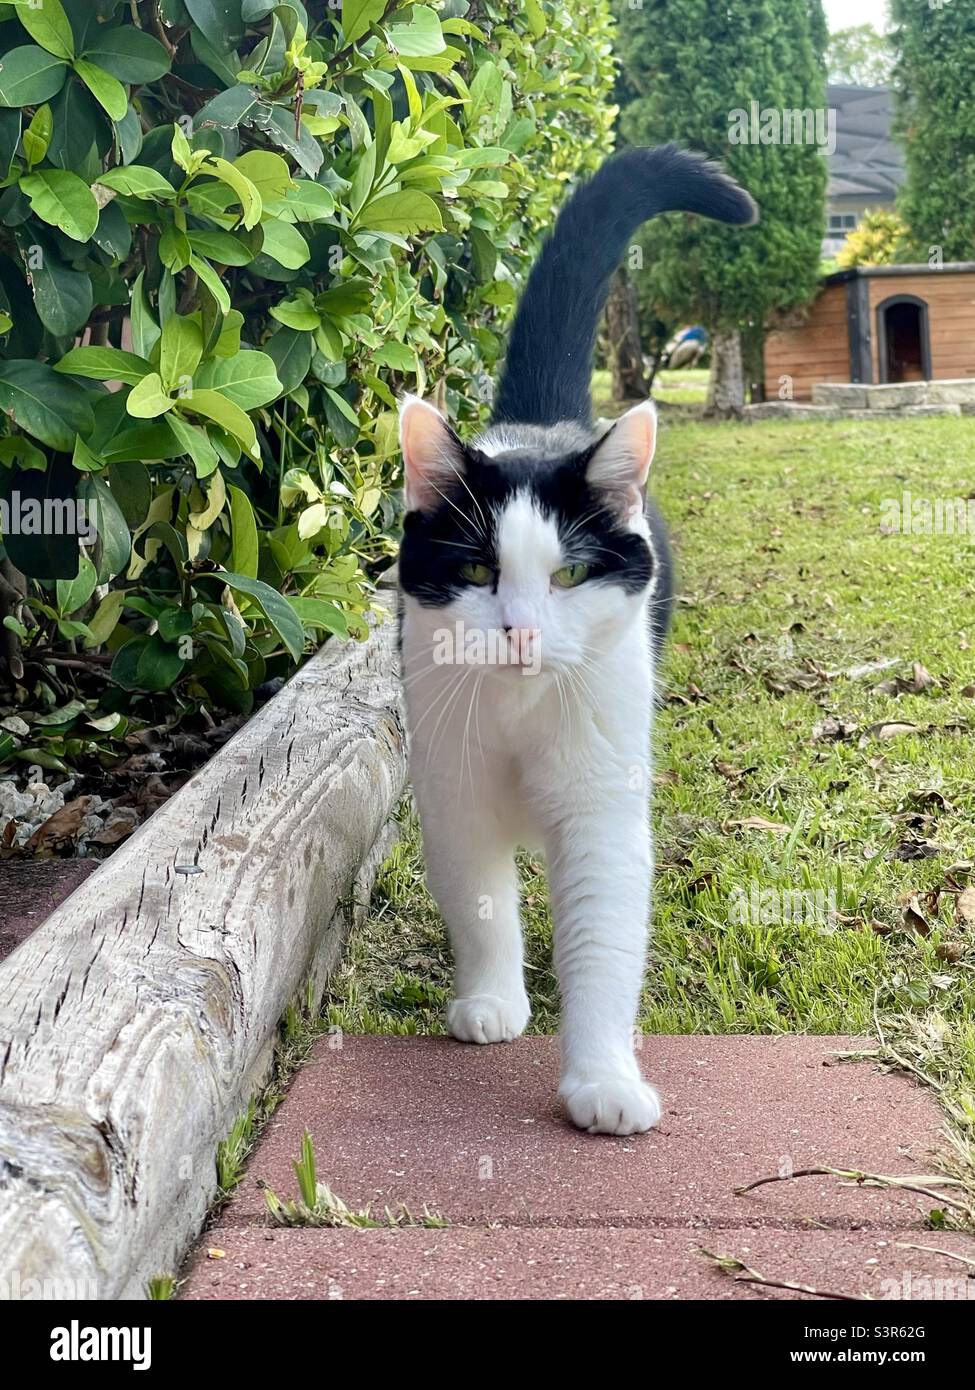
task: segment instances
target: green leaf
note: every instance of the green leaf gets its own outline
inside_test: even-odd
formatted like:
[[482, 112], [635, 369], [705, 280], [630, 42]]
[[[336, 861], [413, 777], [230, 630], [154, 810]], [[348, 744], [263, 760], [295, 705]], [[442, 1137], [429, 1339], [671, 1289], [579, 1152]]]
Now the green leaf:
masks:
[[[210, 527], [224, 509], [226, 498], [226, 485], [221, 471], [214, 471], [205, 488], [205, 500], [197, 510], [190, 510], [188, 518], [190, 524], [195, 530], [204, 531]], [[200, 495], [201, 489], [195, 488], [191, 496], [191, 508]]]
[[205, 38], [218, 52], [225, 53], [237, 48], [244, 36], [241, 0], [184, 0], [186, 10]]
[[37, 164], [45, 157], [50, 144], [54, 128], [53, 115], [50, 105], [46, 103], [37, 109], [27, 128], [23, 133], [23, 145], [25, 156], [30, 166]]
[[251, 597], [274, 629], [295, 661], [300, 661], [304, 647], [304, 634], [301, 623], [287, 599], [262, 581], [239, 573], [220, 571], [213, 574], [199, 574], [194, 581], [215, 580]]
[[93, 614], [88, 620], [89, 636], [83, 644], [88, 651], [102, 645], [107, 641], [117, 626], [122, 614], [126, 597], [125, 590], [111, 590], [102, 600]]
[[80, 553], [78, 573], [74, 579], [59, 579], [56, 583], [56, 597], [58, 612], [61, 617], [65, 617], [79, 610], [91, 597], [98, 582], [97, 571], [83, 548]]
[[118, 502], [131, 532], [141, 525], [145, 519], [152, 501], [152, 485], [150, 473], [146, 465], [140, 461], [124, 463], [115, 463], [109, 466], [108, 472], [113, 495]]
[[273, 318], [291, 328], [304, 331], [314, 331], [320, 326], [321, 316], [308, 289], [300, 289], [296, 295], [273, 306], [270, 311]]
[[86, 504], [89, 518], [93, 520], [97, 533], [95, 560], [99, 583], [106, 583], [127, 568], [131, 554], [131, 534], [125, 517], [105, 478], [90, 474], [79, 486], [79, 495]]
[[543, 8], [538, 0], [524, 0], [526, 17], [532, 36], [536, 39], [541, 38], [546, 31], [547, 23]]
[[344, 638], [348, 637], [348, 620], [345, 613], [335, 604], [325, 599], [313, 597], [289, 597], [288, 601], [305, 627], [322, 630]]
[[197, 387], [218, 390], [235, 404], [245, 411], [256, 409], [272, 402], [282, 394], [282, 384], [278, 377], [273, 359], [265, 351], [245, 350], [232, 357], [207, 361], [196, 372], [195, 383]]
[[124, 688], [130, 690], [169, 691], [179, 678], [185, 665], [177, 646], [166, 642], [159, 634], [148, 636], [140, 635], [127, 642], [117, 652], [110, 669], [111, 679]]
[[409, 189], [382, 196], [368, 204], [358, 215], [357, 223], [370, 231], [406, 234], [428, 231], [439, 232], [444, 229], [438, 205], [427, 195], [417, 190]]
[[424, 57], [442, 53], [446, 48], [439, 17], [433, 9], [424, 5], [414, 5], [409, 22], [389, 24], [387, 31], [391, 42], [398, 54], [407, 57]]
[[54, 118], [54, 132], [47, 156], [50, 163], [94, 179], [98, 175], [103, 155], [108, 151], [108, 121], [85, 85], [71, 77], [51, 101]]
[[17, 434], [0, 439], [0, 463], [7, 467], [19, 467], [23, 469], [32, 469], [43, 471], [47, 469], [47, 456], [24, 436]]
[[191, 172], [194, 162], [194, 153], [186, 134], [177, 122], [173, 127], [171, 142], [171, 152], [174, 162], [185, 172]]
[[416, 352], [406, 344], [390, 341], [371, 355], [371, 362], [388, 366], [400, 372], [415, 373], [417, 369], [417, 363]]
[[98, 185], [121, 194], [146, 199], [173, 200], [176, 196], [176, 190], [171, 183], [156, 170], [147, 166], [131, 164], [113, 169], [98, 175]]
[[121, 121], [128, 111], [128, 97], [124, 88], [116, 78], [101, 68], [82, 58], [77, 58], [74, 63], [74, 69], [96, 99], [113, 121]]
[[254, 115], [253, 124], [274, 143], [288, 152], [308, 175], [313, 178], [318, 174], [324, 159], [324, 150], [321, 142], [313, 137], [304, 121], [296, 132], [292, 113], [287, 107], [277, 104], [272, 106], [261, 106]]
[[60, 59], [69, 60], [74, 57], [74, 39], [70, 23], [60, 0], [27, 0], [27, 3], [18, 4], [16, 13], [23, 27], [41, 47]]
[[69, 338], [82, 329], [90, 317], [93, 305], [93, 290], [89, 272], [70, 269], [56, 252], [54, 237], [35, 223], [23, 228], [15, 228], [14, 235], [30, 272], [34, 306], [43, 325], [57, 338]]
[[331, 191], [320, 184], [305, 180], [297, 180], [281, 200], [265, 202], [265, 211], [276, 217], [305, 222], [314, 222], [330, 218], [335, 213], [335, 198]]
[[324, 393], [324, 403], [327, 423], [338, 443], [345, 447], [352, 447], [358, 442], [360, 427], [358, 417], [347, 401], [331, 388], [326, 387]]
[[45, 221], [57, 227], [69, 237], [80, 242], [89, 242], [97, 226], [99, 215], [98, 204], [90, 188], [78, 175], [66, 170], [45, 168], [20, 179], [20, 188], [29, 200], [34, 213]]
[[166, 417], [167, 423], [179, 442], [182, 452], [192, 458], [196, 477], [202, 479], [208, 477], [219, 467], [220, 457], [211, 442], [205, 428], [191, 423], [174, 412]]
[[303, 332], [288, 328], [281, 328], [265, 345], [266, 351], [273, 361], [284, 393], [289, 393], [303, 382], [309, 371], [313, 348], [313, 335], [309, 332]]
[[213, 356], [224, 357], [233, 356], [241, 350], [240, 337], [243, 324], [243, 316], [239, 310], [233, 309], [223, 316], [218, 338], [212, 349]]
[[251, 578], [257, 578], [259, 561], [259, 546], [257, 522], [252, 504], [246, 493], [232, 484], [228, 489], [230, 506], [232, 548], [230, 559], [234, 571]]
[[386, 8], [386, 0], [342, 0], [342, 23], [343, 33], [346, 43], [353, 43], [363, 36], [374, 22], [381, 18]]
[[229, 292], [217, 273], [209, 262], [195, 255], [191, 255], [189, 265], [196, 274], [218, 305], [223, 314], [231, 313], [231, 302]]
[[279, 155], [269, 151], [251, 150], [241, 155], [233, 161], [234, 165], [253, 185], [258, 191], [263, 202], [284, 197], [292, 184], [291, 174], [286, 160]]
[[187, 232], [188, 242], [193, 251], [199, 255], [226, 266], [240, 266], [248, 264], [254, 257], [254, 253], [240, 238], [222, 230], [200, 231]]
[[[109, 202], [100, 209], [99, 221], [92, 238], [99, 248], [117, 265], [127, 258], [132, 245], [132, 229], [120, 207], [116, 203]], [[119, 280], [120, 292], [128, 299], [128, 288]], [[126, 301], [120, 298], [117, 302], [123, 303]]]
[[288, 269], [298, 269], [310, 259], [310, 250], [307, 242], [292, 224], [276, 220], [263, 223], [264, 238], [261, 252]]
[[254, 87], [243, 84], [237, 84], [219, 93], [197, 112], [194, 118], [194, 128], [198, 133], [212, 127], [223, 129], [233, 129], [249, 120], [252, 115], [262, 104], [258, 91]]
[[138, 384], [152, 369], [148, 361], [136, 354], [111, 347], [85, 346], [69, 350], [54, 366], [56, 371], [101, 381], [115, 380], [132, 385]]
[[189, 396], [180, 399], [179, 404], [182, 410], [192, 412], [212, 421], [226, 430], [239, 441], [252, 459], [260, 460], [260, 452], [253, 423], [245, 412], [226, 396], [215, 390], [195, 388]]
[[159, 257], [164, 266], [174, 275], [186, 268], [192, 255], [192, 250], [186, 234], [172, 222], [165, 226], [158, 245]]
[[163, 325], [160, 348], [159, 375], [168, 393], [192, 386], [194, 374], [202, 356], [203, 345], [202, 330], [199, 323], [190, 318], [172, 314]]
[[[0, 109], [0, 181], [6, 178], [21, 139], [22, 114], [19, 109]], [[0, 65], [0, 77], [2, 77], [2, 65]]]
[[88, 393], [76, 383], [71, 382], [46, 365], [32, 360], [0, 360], [0, 408], [7, 412], [20, 427], [55, 450], [66, 453], [72, 453], [76, 434], [88, 435], [94, 426], [94, 419]]
[[156, 38], [131, 24], [123, 24], [113, 29], [100, 25], [96, 27], [94, 39], [85, 48], [83, 56], [122, 82], [128, 84], [153, 83], [170, 70], [170, 60], [165, 48]]
[[71, 462], [75, 468], [82, 472], [97, 472], [105, 467], [105, 461], [94, 454], [83, 439], [79, 436], [76, 440]]
[[160, 329], [153, 316], [148, 301], [144, 284], [145, 272], [141, 269], [133, 287], [131, 297], [131, 327], [133, 347], [137, 355], [147, 359], [160, 335]]
[[315, 333], [315, 340], [319, 350], [328, 362], [339, 362], [343, 360], [344, 354], [344, 346], [342, 336], [335, 324], [327, 318], [323, 318]]
[[32, 45], [27, 45], [10, 51], [0, 58], [0, 107], [20, 107], [37, 105], [55, 96], [62, 89], [68, 69], [64, 61], [51, 55], [42, 48]]
[[152, 372], [142, 378], [129, 394], [126, 401], [126, 407], [128, 414], [136, 418], [145, 419], [155, 418], [173, 409], [177, 402], [164, 389], [160, 374]]
[[233, 164], [222, 158], [215, 156], [202, 166], [202, 171], [213, 175], [232, 189], [241, 205], [243, 225], [249, 229], [260, 223], [262, 212], [262, 202], [260, 194], [250, 179]]

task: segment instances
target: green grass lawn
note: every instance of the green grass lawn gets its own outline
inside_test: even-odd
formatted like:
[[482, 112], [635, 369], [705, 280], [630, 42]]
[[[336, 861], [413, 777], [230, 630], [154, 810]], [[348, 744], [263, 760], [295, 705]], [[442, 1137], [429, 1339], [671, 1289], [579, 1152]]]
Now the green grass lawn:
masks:
[[[909, 489], [915, 496], [967, 497], [975, 474], [975, 424], [970, 419], [743, 424], [663, 423], [653, 488], [672, 526], [679, 566], [679, 603], [662, 682], [654, 804], [657, 856], [653, 937], [640, 1023], [647, 1032], [868, 1033], [889, 1059], [914, 1068], [938, 1086], [964, 1138], [975, 1123], [975, 894], [961, 895], [975, 879], [975, 538], [884, 533], [880, 503]], [[334, 992], [331, 1021], [352, 1030], [440, 1031], [450, 967], [443, 928], [425, 889], [415, 823], [405, 812], [406, 835], [381, 874], [370, 922], [354, 938]], [[551, 932], [541, 866], [523, 861], [524, 913], [535, 1031], [556, 1027], [557, 989], [550, 965]], [[807, 918], [795, 921], [797, 893]]]
[[[709, 373], [707, 369], [688, 369], [672, 371], [661, 370], [655, 378], [652, 393], [654, 400], [672, 405], [679, 405], [695, 407], [702, 406], [706, 401]], [[611, 375], [609, 371], [598, 371], [593, 375], [592, 390], [597, 412], [603, 416], [616, 415], [620, 407], [611, 401]]]

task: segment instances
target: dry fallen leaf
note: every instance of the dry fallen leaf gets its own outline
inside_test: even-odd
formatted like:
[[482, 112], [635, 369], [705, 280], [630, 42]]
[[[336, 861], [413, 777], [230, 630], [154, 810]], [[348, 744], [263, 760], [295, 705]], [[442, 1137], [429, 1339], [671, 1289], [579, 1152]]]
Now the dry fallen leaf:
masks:
[[907, 861], [936, 857], [944, 851], [944, 847], [932, 841], [914, 837], [907, 837], [899, 842], [887, 857], [892, 860]]
[[81, 796], [67, 803], [40, 825], [27, 842], [25, 848], [27, 853], [41, 856], [54, 854], [61, 846], [74, 842], [82, 822], [94, 800], [93, 796]]
[[748, 830], [759, 830], [777, 834], [790, 834], [791, 827], [779, 824], [758, 816], [752, 816], [738, 820], [731, 820], [725, 823], [724, 829], [731, 827], [737, 827]]
[[929, 935], [932, 927], [923, 914], [918, 898], [915, 894], [906, 902], [902, 904], [902, 917], [903, 925], [923, 936]]
[[812, 733], [812, 742], [820, 742], [839, 741], [853, 736], [858, 730], [858, 726], [855, 722], [839, 720], [832, 716], [828, 716], [813, 726]]
[[937, 947], [936, 954], [938, 958], [949, 963], [955, 963], [961, 959], [965, 953], [965, 948], [962, 943], [955, 941], [951, 941], [943, 943]]
[[864, 732], [861, 742], [870, 737], [875, 737], [881, 739], [888, 739], [921, 731], [921, 726], [911, 723], [896, 721], [884, 721], [869, 726]]
[[895, 696], [905, 693], [918, 694], [939, 683], [920, 662], [914, 662], [912, 666], [912, 673], [910, 677], [899, 676], [883, 681], [874, 687], [875, 692]]
[[959, 925], [969, 925], [975, 922], [975, 887], [967, 887], [959, 893], [955, 906], [955, 922]]

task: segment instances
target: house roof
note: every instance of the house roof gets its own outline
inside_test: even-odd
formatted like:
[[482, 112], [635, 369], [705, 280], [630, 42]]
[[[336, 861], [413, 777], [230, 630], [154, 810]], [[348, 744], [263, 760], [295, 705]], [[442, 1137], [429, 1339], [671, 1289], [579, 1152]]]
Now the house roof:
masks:
[[903, 152], [891, 137], [893, 112], [892, 93], [887, 87], [868, 88], [830, 84], [827, 88], [828, 107], [836, 112], [836, 148], [829, 160], [828, 198], [861, 196], [871, 201], [892, 201], [904, 178]]
[[824, 277], [822, 283], [827, 286], [860, 278], [894, 277], [931, 275], [936, 277], [954, 274], [975, 274], [975, 262], [945, 262], [939, 266], [926, 263], [902, 263], [886, 265], [865, 265], [843, 269], [832, 273]]

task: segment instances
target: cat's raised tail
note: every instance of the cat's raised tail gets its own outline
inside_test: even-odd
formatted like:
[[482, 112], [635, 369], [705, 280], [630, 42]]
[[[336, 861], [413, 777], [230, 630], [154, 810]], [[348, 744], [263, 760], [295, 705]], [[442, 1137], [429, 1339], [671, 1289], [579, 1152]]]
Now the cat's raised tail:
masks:
[[532, 271], [517, 310], [504, 371], [493, 414], [493, 421], [546, 425], [568, 420], [591, 421], [590, 382], [595, 333], [608, 295], [610, 281], [635, 231], [651, 217], [666, 211], [688, 211], [732, 224], [745, 225], [758, 221], [758, 210], [752, 198], [715, 164], [700, 155], [670, 146], [629, 149], [607, 160], [593, 177], [579, 187], [564, 205]]

